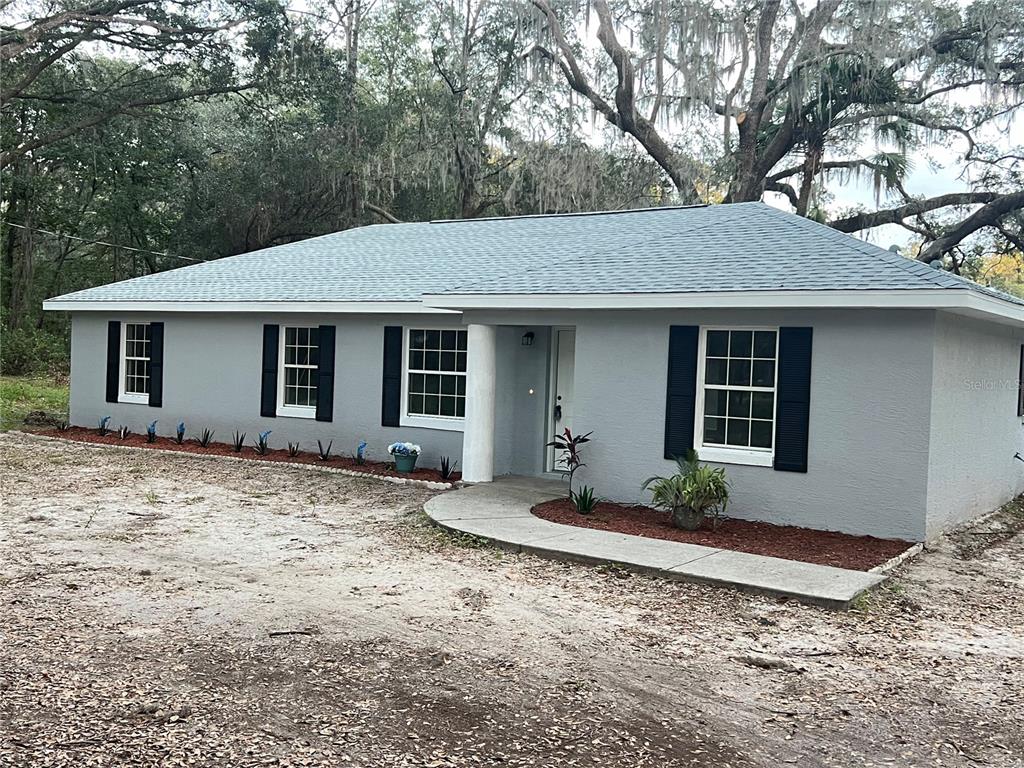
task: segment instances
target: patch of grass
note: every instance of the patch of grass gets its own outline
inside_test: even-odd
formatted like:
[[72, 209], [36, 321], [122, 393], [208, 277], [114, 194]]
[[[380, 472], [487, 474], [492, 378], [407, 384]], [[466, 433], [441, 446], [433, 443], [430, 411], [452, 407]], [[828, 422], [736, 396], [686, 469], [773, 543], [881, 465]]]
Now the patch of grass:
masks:
[[48, 378], [0, 376], [0, 430], [18, 429], [22, 427], [24, 418], [31, 411], [42, 410], [56, 415], [61, 418], [66, 418], [68, 411], [68, 401], [69, 389], [67, 384], [56, 383]]

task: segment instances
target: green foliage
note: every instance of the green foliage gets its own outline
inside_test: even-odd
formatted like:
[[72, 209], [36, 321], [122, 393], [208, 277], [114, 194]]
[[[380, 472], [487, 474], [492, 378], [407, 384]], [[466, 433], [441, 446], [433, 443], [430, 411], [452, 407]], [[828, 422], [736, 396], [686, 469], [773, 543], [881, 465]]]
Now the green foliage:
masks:
[[0, 369], [6, 376], [25, 376], [66, 373], [69, 369], [68, 340], [62, 335], [29, 327], [23, 327], [3, 331], [0, 340]]
[[293, 442], [295, 443], [289, 441], [287, 445], [287, 455], [293, 458], [298, 456], [300, 448], [300, 444], [297, 442]]
[[209, 447], [214, 437], [214, 431], [207, 428], [204, 428], [198, 437], [195, 438], [198, 445], [204, 448]]
[[593, 511], [597, 504], [598, 500], [594, 493], [594, 489], [584, 484], [578, 491], [570, 493], [570, 498], [577, 512], [581, 514], [588, 514]]
[[331, 439], [325, 447], [322, 442], [323, 441], [317, 440], [318, 452], [318, 457], [320, 461], [327, 461], [330, 459], [333, 442]]
[[245, 432], [240, 432], [236, 430], [233, 434], [232, 443], [232, 450], [237, 453], [241, 452], [245, 444], [246, 434]]
[[0, 429], [5, 430], [22, 428], [25, 415], [33, 411], [42, 411], [64, 417], [68, 414], [68, 385], [61, 383], [56, 383], [49, 379], [22, 377], [0, 376]]
[[712, 515], [716, 525], [720, 514], [724, 513], [729, 498], [729, 485], [723, 468], [714, 468], [700, 463], [697, 453], [691, 449], [683, 457], [677, 457], [678, 472], [668, 477], [656, 476], [649, 478], [642, 484], [642, 489], [652, 492], [652, 505], [669, 511], [677, 525], [691, 512], [697, 524], [708, 514]]

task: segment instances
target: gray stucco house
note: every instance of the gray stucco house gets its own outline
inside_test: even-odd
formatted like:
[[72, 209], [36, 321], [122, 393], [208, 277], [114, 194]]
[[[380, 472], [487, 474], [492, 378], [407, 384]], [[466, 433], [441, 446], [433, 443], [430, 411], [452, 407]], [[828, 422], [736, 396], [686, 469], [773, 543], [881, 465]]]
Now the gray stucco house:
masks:
[[581, 477], [606, 499], [641, 501], [643, 478], [672, 471], [668, 458], [693, 445], [704, 460], [726, 464], [734, 491], [729, 514], [787, 524], [922, 541], [954, 523], [995, 508], [1023, 490], [1021, 377], [1024, 303], [760, 203], [728, 205], [369, 226], [60, 296], [43, 305], [73, 316], [71, 421], [88, 427], [106, 414], [138, 431], [155, 419], [168, 434], [181, 419], [195, 429], [273, 431], [273, 442], [331, 440], [346, 451], [365, 439], [378, 458], [394, 440], [411, 440], [423, 446], [422, 464], [433, 465], [444, 454], [460, 460], [466, 481], [485, 482], [502, 473], [538, 475], [551, 471], [554, 458], [545, 444], [555, 430], [594, 431]]

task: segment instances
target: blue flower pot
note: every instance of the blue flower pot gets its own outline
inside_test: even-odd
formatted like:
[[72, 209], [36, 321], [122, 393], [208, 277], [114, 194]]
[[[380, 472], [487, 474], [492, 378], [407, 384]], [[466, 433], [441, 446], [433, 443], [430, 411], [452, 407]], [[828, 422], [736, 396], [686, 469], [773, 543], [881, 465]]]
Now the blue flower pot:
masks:
[[405, 473], [414, 471], [417, 458], [417, 455], [400, 455], [396, 454], [394, 457], [395, 461], [396, 469], [399, 472]]

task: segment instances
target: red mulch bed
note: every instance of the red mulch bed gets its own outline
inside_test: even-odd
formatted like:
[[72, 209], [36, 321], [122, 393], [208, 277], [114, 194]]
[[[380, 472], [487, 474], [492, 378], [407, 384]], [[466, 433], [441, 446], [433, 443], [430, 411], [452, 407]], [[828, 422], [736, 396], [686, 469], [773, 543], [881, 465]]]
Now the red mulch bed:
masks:
[[145, 435], [132, 433], [122, 440], [115, 432], [100, 436], [95, 428], [72, 427], [64, 432], [56, 429], [40, 430], [38, 434], [75, 441], [99, 444], [163, 449], [195, 454], [236, 457], [259, 461], [313, 464], [326, 467], [346, 469], [372, 474], [436, 482], [455, 482], [461, 479], [461, 473], [455, 472], [450, 480], [444, 481], [436, 469], [418, 468], [412, 473], [398, 473], [391, 463], [368, 461], [360, 465], [351, 456], [333, 455], [326, 461], [321, 461], [317, 453], [301, 451], [295, 457], [289, 456], [286, 449], [272, 449], [265, 455], [260, 455], [255, 452], [251, 438], [247, 436], [247, 443], [241, 452], [235, 452], [232, 445], [212, 441], [205, 449], [193, 438], [188, 438], [180, 445], [169, 437], [157, 437], [155, 443], [147, 443]]
[[681, 542], [855, 570], [867, 571], [886, 562], [911, 546], [910, 542], [779, 525], [761, 522], [732, 519], [720, 520], [717, 530], [712, 530], [710, 521], [706, 520], [700, 529], [691, 532], [672, 527], [670, 513], [639, 505], [629, 506], [601, 501], [592, 513], [585, 515], [578, 513], [568, 499], [556, 499], [536, 506], [531, 510], [537, 517], [557, 523]]

